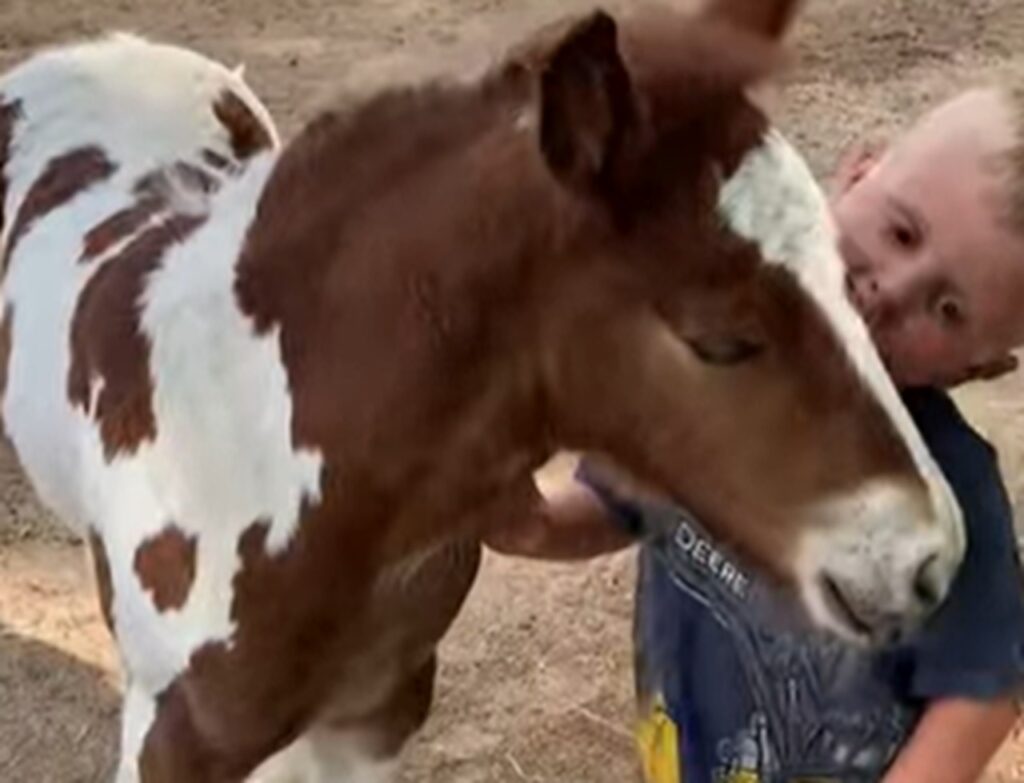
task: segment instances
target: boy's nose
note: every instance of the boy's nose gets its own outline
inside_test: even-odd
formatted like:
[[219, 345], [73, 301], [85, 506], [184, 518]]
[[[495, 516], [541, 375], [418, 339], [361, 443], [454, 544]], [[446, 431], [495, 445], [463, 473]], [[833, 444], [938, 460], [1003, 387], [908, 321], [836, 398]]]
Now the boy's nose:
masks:
[[898, 317], [912, 307], [922, 284], [920, 270], [914, 269], [907, 265], [900, 269], [887, 270], [884, 274], [874, 270], [848, 274], [847, 280], [848, 295], [865, 320], [870, 324], [875, 324]]
[[861, 272], [859, 273], [848, 273], [846, 280], [847, 294], [861, 315], [867, 322], [871, 323], [877, 319], [881, 313], [882, 297], [882, 292], [877, 279], [872, 273]]

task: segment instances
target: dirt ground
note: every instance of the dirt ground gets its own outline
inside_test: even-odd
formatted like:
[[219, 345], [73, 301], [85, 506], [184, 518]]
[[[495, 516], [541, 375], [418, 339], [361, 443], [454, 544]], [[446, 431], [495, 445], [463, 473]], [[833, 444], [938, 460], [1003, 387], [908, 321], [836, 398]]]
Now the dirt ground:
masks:
[[[628, 553], [579, 567], [541, 566], [491, 558], [455, 630], [445, 644], [438, 704], [427, 728], [410, 749], [403, 780], [430, 783], [622, 783], [636, 778], [628, 727], [631, 716], [630, 602], [633, 557]], [[547, 0], [0, 0], [0, 69], [38, 46], [119, 27], [189, 44], [225, 60], [246, 62], [248, 76], [288, 134], [335, 92], [362, 89], [393, 74], [457, 67], [497, 31], [524, 17], [548, 16], [568, 5]], [[0, 446], [0, 781], [7, 783], [72, 783], [107, 780], [114, 752], [117, 721], [117, 661], [102, 627], [80, 546], [39, 508], [6, 447]], [[885, 135], [932, 101], [978, 79], [1024, 73], [1024, 0], [814, 0], [797, 34], [802, 56], [779, 117], [823, 176], [839, 151], [857, 137]], [[977, 423], [1000, 447], [1007, 479], [1019, 508], [1024, 509], [1024, 379], [1017, 375], [998, 384], [968, 389], [960, 396]], [[1024, 782], [1024, 737], [1007, 746], [985, 781]]]

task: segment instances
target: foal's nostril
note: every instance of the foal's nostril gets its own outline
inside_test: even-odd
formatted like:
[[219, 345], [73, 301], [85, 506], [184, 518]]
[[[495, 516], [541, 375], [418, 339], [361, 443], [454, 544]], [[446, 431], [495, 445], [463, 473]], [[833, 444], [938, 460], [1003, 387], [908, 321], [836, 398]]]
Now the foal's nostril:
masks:
[[944, 581], [940, 570], [941, 566], [940, 557], [936, 554], [926, 559], [916, 572], [913, 587], [914, 595], [917, 600], [926, 611], [930, 611], [936, 608], [943, 601], [945, 590]]

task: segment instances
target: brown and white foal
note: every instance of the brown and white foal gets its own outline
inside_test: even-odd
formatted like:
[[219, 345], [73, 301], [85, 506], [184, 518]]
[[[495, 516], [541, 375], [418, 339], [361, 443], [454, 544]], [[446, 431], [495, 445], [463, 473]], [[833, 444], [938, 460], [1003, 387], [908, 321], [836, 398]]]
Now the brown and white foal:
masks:
[[265, 112], [237, 75], [191, 53], [123, 37], [41, 53], [0, 80], [0, 183], [5, 427], [42, 498], [90, 538], [106, 612], [127, 672], [119, 782], [206, 783], [243, 780], [275, 752], [304, 737], [313, 780], [386, 781], [391, 761], [430, 708], [435, 649], [474, 579], [480, 528], [493, 512], [533, 501], [532, 472], [559, 448], [595, 451], [685, 504], [796, 588], [816, 621], [866, 641], [918, 622], [943, 597], [965, 548], [959, 512], [888, 381], [865, 330], [846, 301], [826, 205], [806, 166], [746, 97], [747, 86], [767, 74], [794, 4], [785, 0], [720, 0], [697, 18], [669, 15], [617, 23], [601, 12], [546, 32], [474, 84], [438, 84], [383, 93], [350, 111], [326, 111], [282, 151]]

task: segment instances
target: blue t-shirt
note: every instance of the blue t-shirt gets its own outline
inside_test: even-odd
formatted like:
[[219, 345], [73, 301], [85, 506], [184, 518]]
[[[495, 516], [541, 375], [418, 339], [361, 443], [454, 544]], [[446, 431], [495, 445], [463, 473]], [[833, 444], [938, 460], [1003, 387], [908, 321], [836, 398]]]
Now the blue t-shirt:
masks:
[[919, 635], [900, 646], [876, 652], [854, 648], [799, 621], [792, 603], [712, 539], [694, 518], [677, 508], [634, 504], [612, 495], [585, 463], [580, 475], [612, 508], [619, 520], [647, 536], [641, 552], [635, 628], [638, 691], [642, 701], [657, 696], [679, 730], [681, 779], [689, 783], [791, 783], [798, 781], [861, 783], [878, 780], [910, 734], [928, 699], [953, 696], [985, 699], [1014, 692], [1024, 681], [1024, 593], [1009, 507], [992, 448], [969, 427], [945, 393], [916, 389], [903, 397], [927, 443], [960, 501], [968, 528], [968, 551], [948, 599]]

